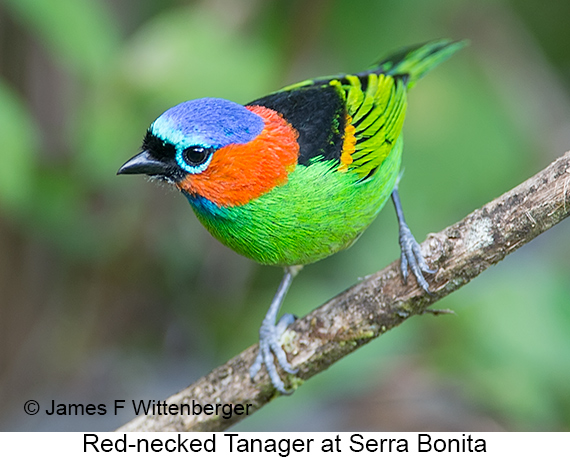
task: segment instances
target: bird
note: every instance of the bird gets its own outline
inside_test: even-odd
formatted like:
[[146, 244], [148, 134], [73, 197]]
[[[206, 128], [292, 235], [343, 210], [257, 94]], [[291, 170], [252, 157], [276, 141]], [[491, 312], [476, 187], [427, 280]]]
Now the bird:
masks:
[[423, 75], [463, 47], [467, 42], [442, 39], [401, 49], [363, 72], [310, 79], [291, 85], [244, 105], [220, 98], [203, 98], [186, 101], [168, 109], [152, 122], [143, 139], [141, 151], [122, 165], [116, 174], [144, 174], [173, 185], [186, 197], [199, 220], [215, 238], [238, 253], [262, 264], [284, 267], [284, 275], [259, 329], [259, 351], [249, 373], [252, 381], [264, 365], [275, 390], [282, 394], [292, 394], [279, 374], [278, 367], [290, 374], [296, 373], [280, 343], [280, 337], [295, 317], [286, 313], [277, 321], [278, 313], [293, 279], [304, 265], [316, 262], [351, 246], [372, 222], [391, 196], [399, 224], [400, 266], [403, 282], [407, 281], [409, 268], [422, 289], [430, 293], [425, 275], [438, 271], [429, 267], [405, 220], [398, 191], [403, 144], [402, 131], [407, 105], [407, 93]]

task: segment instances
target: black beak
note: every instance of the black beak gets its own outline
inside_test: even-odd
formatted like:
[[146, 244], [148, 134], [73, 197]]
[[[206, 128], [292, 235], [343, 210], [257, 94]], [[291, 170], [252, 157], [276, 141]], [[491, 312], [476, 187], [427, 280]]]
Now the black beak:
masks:
[[142, 152], [130, 159], [118, 170], [117, 174], [146, 174], [150, 176], [161, 175], [167, 175], [168, 171], [168, 166], [162, 162], [152, 157], [147, 150]]

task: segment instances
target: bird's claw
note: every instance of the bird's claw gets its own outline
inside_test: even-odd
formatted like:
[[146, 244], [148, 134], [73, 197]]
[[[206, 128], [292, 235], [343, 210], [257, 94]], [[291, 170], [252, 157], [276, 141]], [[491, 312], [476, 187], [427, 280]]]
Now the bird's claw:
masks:
[[403, 223], [400, 226], [399, 240], [401, 249], [401, 261], [400, 266], [403, 280], [406, 284], [408, 275], [408, 267], [410, 268], [421, 288], [429, 294], [431, 294], [428, 283], [424, 277], [423, 273], [433, 274], [437, 273], [437, 269], [430, 269], [425, 260], [421, 252], [420, 246], [411, 232], [407, 224]]
[[264, 364], [274, 387], [282, 394], [288, 395], [294, 392], [286, 389], [284, 384], [279, 375], [276, 367], [275, 358], [278, 364], [286, 373], [295, 374], [298, 370], [293, 368], [287, 359], [286, 353], [281, 346], [280, 339], [289, 324], [295, 321], [295, 317], [291, 314], [284, 314], [280, 319], [277, 324], [264, 320], [260, 329], [259, 352], [254, 362], [250, 368], [250, 376], [252, 380]]

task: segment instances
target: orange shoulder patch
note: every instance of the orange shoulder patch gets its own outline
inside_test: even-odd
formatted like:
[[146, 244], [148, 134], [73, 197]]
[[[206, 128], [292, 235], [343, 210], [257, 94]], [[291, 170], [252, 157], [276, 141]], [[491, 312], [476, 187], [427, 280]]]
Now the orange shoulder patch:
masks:
[[357, 142], [355, 135], [355, 128], [352, 122], [352, 117], [347, 114], [346, 117], [346, 123], [344, 135], [343, 144], [338, 171], [343, 172], [347, 172], [349, 166], [353, 161], [352, 155], [355, 151], [356, 142]]

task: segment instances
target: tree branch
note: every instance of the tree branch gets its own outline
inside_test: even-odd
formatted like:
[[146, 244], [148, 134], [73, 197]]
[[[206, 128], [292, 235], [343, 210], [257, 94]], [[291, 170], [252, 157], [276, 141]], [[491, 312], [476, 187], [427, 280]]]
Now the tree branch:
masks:
[[[438, 233], [429, 235], [422, 248], [430, 266], [437, 266], [438, 272], [429, 279], [432, 295], [425, 294], [413, 279], [403, 285], [397, 261], [340, 294], [289, 327], [282, 340], [293, 366], [300, 369], [296, 376], [281, 374], [295, 388], [306, 380], [327, 368], [338, 360], [414, 315], [424, 313], [431, 304], [463, 286], [486, 269], [570, 215], [570, 151], [543, 170], [520, 185], [473, 212], [462, 220]], [[261, 370], [254, 383], [250, 380], [248, 371], [257, 353], [257, 345], [254, 345], [184, 390], [166, 400], [167, 404], [250, 404], [249, 413], [258, 410], [277, 395], [265, 371]], [[229, 419], [224, 419], [219, 415], [202, 415], [156, 415], [140, 416], [121, 427], [117, 431], [220, 431], [243, 419], [245, 415], [234, 415]]]

